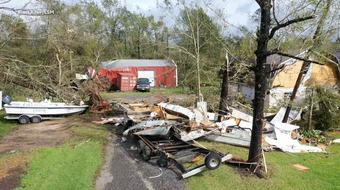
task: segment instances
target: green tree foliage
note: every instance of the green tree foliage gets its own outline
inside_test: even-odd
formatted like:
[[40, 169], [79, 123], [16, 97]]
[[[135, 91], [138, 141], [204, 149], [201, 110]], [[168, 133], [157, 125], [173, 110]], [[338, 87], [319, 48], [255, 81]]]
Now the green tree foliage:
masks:
[[[255, 61], [254, 51], [256, 47], [255, 36], [254, 32], [242, 26], [237, 35], [225, 36], [226, 32], [219, 21], [222, 16], [213, 17], [211, 13], [207, 14], [208, 7], [203, 5], [203, 1], [188, 3], [179, 0], [177, 4], [170, 1], [163, 2], [173, 13], [177, 8], [180, 13], [174, 22], [166, 22], [162, 17], [148, 16], [144, 14], [131, 11], [130, 7], [125, 7], [120, 0], [82, 1], [75, 3], [68, 3], [68, 1], [42, 0], [38, 3], [44, 9], [53, 10], [54, 14], [34, 17], [38, 21], [33, 23], [12, 12], [1, 12], [0, 21], [0, 84], [2, 89], [7, 86], [4, 90], [15, 92], [14, 87], [22, 87], [37, 95], [42, 96], [47, 93], [59, 99], [77, 99], [68, 92], [70, 80], [74, 79], [75, 73], [83, 73], [88, 66], [98, 68], [101, 61], [126, 58], [174, 59], [178, 66], [179, 84], [195, 91], [197, 87], [197, 62], [200, 66], [201, 84], [208, 93], [204, 94], [219, 94], [220, 86], [220, 77], [219, 72], [224, 64], [224, 56], [227, 49], [230, 55], [230, 80], [237, 82], [253, 83], [253, 73], [248, 69]], [[281, 33], [271, 46], [276, 47], [279, 43], [280, 49], [301, 49], [308, 40], [306, 40], [307, 34], [298, 35], [303, 29], [308, 28], [308, 24]], [[256, 23], [259, 15], [257, 11], [252, 18]], [[280, 8], [285, 6], [277, 5], [276, 10]], [[284, 17], [278, 15], [279, 19]]]
[[204, 86], [216, 86], [220, 85], [218, 73], [223, 62], [224, 49], [223, 48], [224, 40], [221, 34], [221, 32], [218, 26], [205, 12], [202, 8], [198, 7], [192, 8], [184, 7], [181, 11], [180, 17], [174, 30], [174, 40], [177, 45], [176, 46], [179, 51], [179, 55], [175, 58], [179, 66], [181, 83], [185, 86], [195, 90], [197, 86], [197, 63], [200, 64], [201, 84]]
[[43, 0], [40, 5], [47, 10], [54, 10], [55, 14], [40, 16], [39, 23], [32, 28], [16, 15], [8, 14], [2, 14], [0, 18], [0, 75], [1, 85], [4, 90], [11, 88], [14, 86], [30, 89], [32, 93], [39, 96], [43, 96], [47, 93], [56, 98], [66, 101], [78, 99], [69, 88], [70, 81], [74, 79], [75, 73], [84, 73], [85, 69], [90, 66], [97, 68], [102, 61], [123, 58], [165, 58], [167, 54], [167, 41], [168, 29], [161, 20], [156, 20], [153, 16], [147, 17], [141, 14], [132, 13], [124, 7], [120, 6], [118, 1], [110, 0], [103, 0], [102, 5], [97, 2], [91, 1], [86, 1], [70, 5], [60, 1], [50, 0]]
[[315, 102], [316, 105], [313, 111], [312, 117], [313, 123], [315, 129], [325, 131], [323, 130], [336, 129], [340, 129], [340, 95], [331, 90], [320, 87], [316, 89]]

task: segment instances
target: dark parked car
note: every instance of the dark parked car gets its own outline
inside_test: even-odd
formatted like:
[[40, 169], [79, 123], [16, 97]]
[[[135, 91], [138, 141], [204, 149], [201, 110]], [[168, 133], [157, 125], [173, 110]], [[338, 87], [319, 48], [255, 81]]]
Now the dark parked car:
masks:
[[138, 78], [137, 83], [136, 90], [141, 91], [145, 91], [149, 92], [150, 90], [150, 82], [148, 78]]

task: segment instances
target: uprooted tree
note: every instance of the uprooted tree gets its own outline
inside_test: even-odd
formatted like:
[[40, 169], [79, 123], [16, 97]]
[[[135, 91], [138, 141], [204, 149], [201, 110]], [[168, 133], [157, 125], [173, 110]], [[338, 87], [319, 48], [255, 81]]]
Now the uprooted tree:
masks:
[[[267, 64], [267, 57], [271, 55], [276, 54], [312, 63], [319, 63], [306, 58], [302, 58], [283, 52], [278, 48], [274, 48], [270, 47], [270, 42], [278, 31], [291, 25], [313, 19], [315, 18], [315, 11], [323, 1], [321, 0], [315, 3], [314, 10], [305, 12], [301, 15], [299, 15], [294, 18], [285, 17], [283, 20], [279, 21], [276, 16], [275, 11], [275, 0], [256, 0], [256, 1], [260, 8], [260, 25], [257, 34], [257, 48], [255, 52], [256, 58], [256, 65], [252, 68], [255, 74], [255, 96], [253, 102], [253, 126], [250, 146], [248, 158], [248, 161], [253, 162], [259, 162], [262, 157], [262, 129], [265, 124], [264, 111], [265, 98], [268, 90], [268, 83], [271, 73], [276, 71], [274, 70], [271, 65]], [[273, 22], [275, 26], [272, 26]]]

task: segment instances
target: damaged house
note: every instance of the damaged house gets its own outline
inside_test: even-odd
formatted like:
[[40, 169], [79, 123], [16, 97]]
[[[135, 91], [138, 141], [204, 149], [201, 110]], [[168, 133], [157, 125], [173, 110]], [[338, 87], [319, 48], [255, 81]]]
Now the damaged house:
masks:
[[[266, 102], [269, 107], [273, 107], [278, 105], [285, 100], [290, 97], [291, 94], [303, 63], [303, 61], [276, 55], [268, 57], [268, 63], [282, 69], [280, 69], [274, 73], [270, 82], [271, 89], [268, 94]], [[304, 72], [304, 77], [302, 83], [301, 83], [296, 96], [296, 99], [298, 102], [304, 99], [305, 95], [308, 93], [308, 89], [318, 86], [322, 86], [328, 88], [336, 89], [340, 87], [340, 51], [337, 51], [333, 54], [327, 55], [327, 59], [322, 60], [323, 65], [315, 64], [311, 64]], [[238, 87], [238, 91], [243, 94], [246, 100], [249, 101], [253, 100], [254, 96], [254, 89], [251, 85], [241, 84]], [[305, 55], [305, 51], [295, 56], [299, 57], [303, 57]]]

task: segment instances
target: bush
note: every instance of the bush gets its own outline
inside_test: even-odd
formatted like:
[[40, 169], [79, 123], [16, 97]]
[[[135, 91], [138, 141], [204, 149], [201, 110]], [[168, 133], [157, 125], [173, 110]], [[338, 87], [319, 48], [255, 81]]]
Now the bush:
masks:
[[323, 88], [317, 88], [315, 92], [316, 92], [314, 97], [315, 101], [315, 105], [313, 110], [312, 121], [315, 129], [319, 130], [323, 130], [323, 131], [331, 129], [340, 129], [340, 95], [331, 90]]

